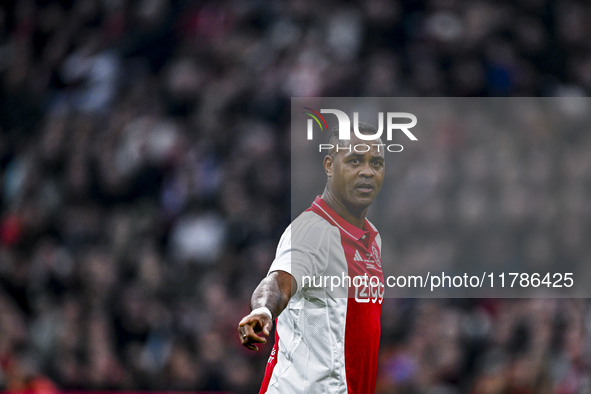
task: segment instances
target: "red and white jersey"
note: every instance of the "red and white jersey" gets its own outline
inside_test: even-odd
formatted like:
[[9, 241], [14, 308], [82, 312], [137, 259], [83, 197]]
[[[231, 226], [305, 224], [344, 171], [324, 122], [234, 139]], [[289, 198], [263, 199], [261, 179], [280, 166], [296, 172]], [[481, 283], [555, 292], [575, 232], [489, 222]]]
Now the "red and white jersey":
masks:
[[[375, 392], [380, 334], [380, 318], [384, 290], [381, 263], [381, 239], [375, 227], [366, 219], [363, 229], [359, 229], [338, 216], [321, 198], [317, 197], [310, 208], [293, 221], [284, 233], [279, 243], [276, 256], [268, 273], [279, 270], [288, 272], [295, 278], [298, 288], [285, 309], [276, 320], [275, 344], [268, 362], [260, 393], [303, 394], [325, 393], [371, 394]], [[331, 290], [331, 278], [360, 277], [366, 276], [375, 280], [358, 281], [356, 286]], [[307, 277], [316, 277], [316, 284], [302, 278]], [[329, 282], [319, 285], [318, 278], [324, 281], [325, 276]]]

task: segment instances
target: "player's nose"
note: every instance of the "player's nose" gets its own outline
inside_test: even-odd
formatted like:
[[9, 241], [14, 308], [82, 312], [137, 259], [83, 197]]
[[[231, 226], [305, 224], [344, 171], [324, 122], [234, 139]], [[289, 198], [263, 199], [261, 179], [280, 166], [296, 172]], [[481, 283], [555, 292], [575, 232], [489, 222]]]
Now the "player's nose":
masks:
[[359, 175], [365, 177], [370, 177], [374, 176], [374, 171], [371, 166], [369, 162], [367, 162], [363, 164], [360, 169]]

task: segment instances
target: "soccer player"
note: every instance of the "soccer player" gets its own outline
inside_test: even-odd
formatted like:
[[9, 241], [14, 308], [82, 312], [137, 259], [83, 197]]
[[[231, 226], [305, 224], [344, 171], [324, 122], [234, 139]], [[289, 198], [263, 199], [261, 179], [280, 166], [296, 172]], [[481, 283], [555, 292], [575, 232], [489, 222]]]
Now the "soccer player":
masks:
[[[332, 131], [328, 142], [333, 146], [322, 163], [328, 179], [323, 194], [317, 197], [310, 207], [291, 223], [282, 236], [268, 274], [254, 291], [251, 300], [252, 312], [241, 320], [238, 328], [241, 344], [252, 350], [259, 350], [255, 344], [266, 343], [266, 339], [256, 334], [261, 332], [267, 337], [276, 318], [275, 344], [268, 362], [260, 393], [301, 394], [326, 393], [373, 394], [375, 390], [380, 332], [381, 307], [384, 291], [380, 252], [381, 240], [376, 228], [366, 219], [366, 214], [381, 188], [384, 175], [384, 147], [379, 139], [368, 141], [359, 139], [352, 131], [350, 140], [338, 140], [338, 129]], [[359, 133], [375, 135], [377, 130], [371, 125], [359, 123]], [[342, 279], [345, 290], [331, 288], [331, 280]], [[318, 279], [330, 278], [319, 285]]]

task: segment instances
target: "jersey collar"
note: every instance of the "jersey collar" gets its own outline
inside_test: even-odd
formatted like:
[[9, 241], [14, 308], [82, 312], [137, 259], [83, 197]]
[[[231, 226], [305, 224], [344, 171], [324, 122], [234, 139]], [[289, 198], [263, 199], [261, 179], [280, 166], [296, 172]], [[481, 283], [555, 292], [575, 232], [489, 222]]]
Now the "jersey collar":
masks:
[[378, 232], [374, 230], [369, 222], [365, 218], [363, 229], [359, 229], [359, 228], [346, 221], [341, 217], [332, 209], [328, 205], [320, 196], [317, 196], [312, 204], [311, 209], [315, 212], [324, 217], [330, 222], [340, 228], [345, 233], [355, 240], [363, 243], [367, 246], [371, 245], [378, 233]]

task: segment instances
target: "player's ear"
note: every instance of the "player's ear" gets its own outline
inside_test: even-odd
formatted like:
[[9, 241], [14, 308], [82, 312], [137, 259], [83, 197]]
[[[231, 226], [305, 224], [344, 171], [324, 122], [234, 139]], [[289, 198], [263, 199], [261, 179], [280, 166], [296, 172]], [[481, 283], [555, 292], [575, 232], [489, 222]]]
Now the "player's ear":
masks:
[[328, 155], [326, 156], [325, 156], [323, 164], [326, 174], [330, 177], [332, 173], [332, 167], [333, 161], [334, 161], [332, 156]]

